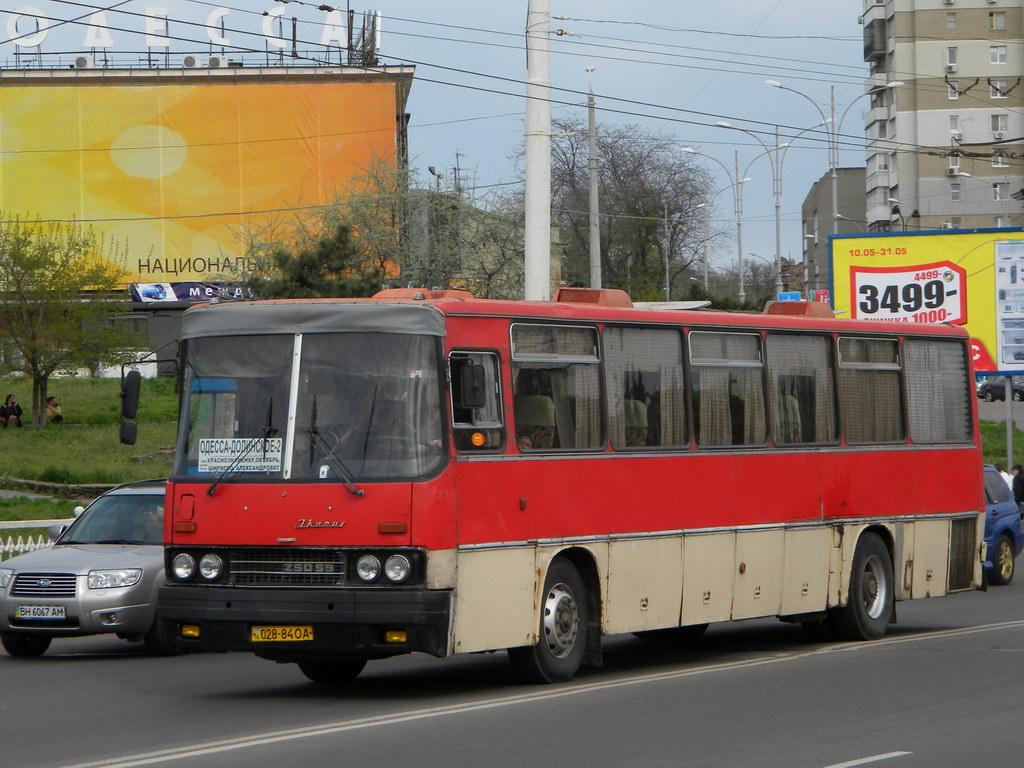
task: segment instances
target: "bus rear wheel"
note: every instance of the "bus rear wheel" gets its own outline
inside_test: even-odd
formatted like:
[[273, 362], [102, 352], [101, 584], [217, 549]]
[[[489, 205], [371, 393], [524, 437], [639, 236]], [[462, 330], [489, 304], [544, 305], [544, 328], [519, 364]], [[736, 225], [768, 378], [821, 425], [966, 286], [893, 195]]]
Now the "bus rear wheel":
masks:
[[366, 659], [358, 659], [335, 662], [299, 662], [298, 665], [301, 672], [310, 680], [317, 683], [338, 684], [352, 681], [361, 673], [366, 663]]
[[550, 683], [567, 681], [574, 677], [582, 662], [586, 648], [589, 619], [586, 589], [577, 569], [566, 559], [553, 560], [546, 576], [541, 610], [539, 640], [535, 645], [508, 649], [510, 660], [523, 677], [533, 682]]
[[894, 584], [892, 564], [887, 546], [878, 535], [870, 532], [864, 534], [858, 543], [853, 562], [847, 605], [833, 610], [829, 617], [832, 628], [839, 638], [847, 640], [873, 640], [884, 635], [894, 613]]

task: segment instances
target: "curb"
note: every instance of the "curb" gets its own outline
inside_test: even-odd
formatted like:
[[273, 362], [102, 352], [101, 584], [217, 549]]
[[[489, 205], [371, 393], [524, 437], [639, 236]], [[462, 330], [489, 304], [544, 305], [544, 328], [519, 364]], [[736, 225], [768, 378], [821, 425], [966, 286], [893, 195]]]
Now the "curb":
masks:
[[74, 485], [0, 477], [0, 486], [14, 490], [72, 499], [92, 499], [121, 484], [90, 484]]

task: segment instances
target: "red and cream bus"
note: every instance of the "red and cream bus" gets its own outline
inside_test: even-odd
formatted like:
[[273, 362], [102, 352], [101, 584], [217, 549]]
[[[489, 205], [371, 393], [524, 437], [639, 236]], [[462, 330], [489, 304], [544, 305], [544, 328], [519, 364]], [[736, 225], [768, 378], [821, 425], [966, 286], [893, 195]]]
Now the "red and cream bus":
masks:
[[982, 560], [982, 468], [966, 334], [956, 327], [837, 320], [821, 304], [775, 304], [765, 315], [635, 308], [623, 292], [564, 288], [551, 303], [478, 300], [463, 292], [385, 291], [372, 299], [279, 301], [198, 306], [183, 315], [180, 439], [167, 489], [167, 574], [159, 609], [164, 630], [182, 648], [252, 652], [267, 659], [295, 663], [313, 681], [340, 681], [357, 676], [367, 661], [415, 651], [440, 656], [504, 649], [528, 677], [546, 682], [570, 679], [582, 664], [600, 665], [602, 635], [656, 631], [693, 636], [712, 622], [773, 616], [846, 638], [876, 639], [895, 618], [895, 601], [972, 589], [980, 584]]

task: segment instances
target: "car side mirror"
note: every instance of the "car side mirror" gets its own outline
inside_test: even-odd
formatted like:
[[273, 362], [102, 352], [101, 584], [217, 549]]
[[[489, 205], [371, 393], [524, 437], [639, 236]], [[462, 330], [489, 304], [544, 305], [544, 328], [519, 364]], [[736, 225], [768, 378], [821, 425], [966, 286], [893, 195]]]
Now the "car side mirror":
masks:
[[48, 534], [51, 540], [52, 541], [56, 541], [60, 536], [63, 532], [67, 530], [68, 526], [60, 524], [55, 524], [48, 527]]

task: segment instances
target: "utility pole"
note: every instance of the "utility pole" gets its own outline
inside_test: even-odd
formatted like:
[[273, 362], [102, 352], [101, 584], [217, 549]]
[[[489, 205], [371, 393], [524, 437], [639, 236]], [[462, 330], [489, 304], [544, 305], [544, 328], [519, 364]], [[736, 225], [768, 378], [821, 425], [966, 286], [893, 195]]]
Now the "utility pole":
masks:
[[737, 224], [738, 271], [738, 300], [741, 305], [745, 302], [744, 279], [743, 271], [744, 269], [742, 235], [742, 193], [740, 181], [740, 166], [738, 153], [738, 149], [735, 153], [735, 178], [737, 179], [736, 192], [734, 199]]
[[550, 225], [551, 174], [550, 161], [550, 131], [551, 119], [549, 65], [549, 35], [550, 25], [549, 0], [528, 0], [527, 35], [527, 62], [525, 160], [525, 181], [524, 296], [526, 300], [549, 301], [551, 280]]
[[775, 210], [775, 229], [776, 249], [774, 269], [775, 275], [775, 288], [777, 296], [783, 290], [781, 244], [781, 210], [782, 188], [782, 161], [781, 152], [782, 148], [779, 141], [779, 126], [775, 125], [775, 153], [772, 166], [774, 172]]
[[663, 221], [663, 245], [662, 250], [664, 269], [664, 299], [666, 302], [670, 301], [670, 246], [669, 223], [667, 202], [665, 202], [663, 212], [664, 216]]
[[589, 150], [588, 162], [589, 174], [589, 225], [590, 287], [596, 289], [602, 289], [600, 242], [598, 166], [596, 131], [595, 100], [592, 87], [591, 77], [594, 67], [586, 67], [588, 74], [588, 128]]

